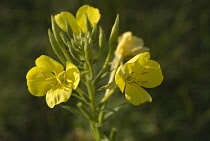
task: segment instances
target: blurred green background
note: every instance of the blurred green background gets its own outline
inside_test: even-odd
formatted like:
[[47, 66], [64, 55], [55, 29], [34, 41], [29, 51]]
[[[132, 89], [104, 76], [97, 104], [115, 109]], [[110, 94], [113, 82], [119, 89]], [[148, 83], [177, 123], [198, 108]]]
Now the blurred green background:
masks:
[[[149, 47], [151, 52], [151, 58], [158, 61], [163, 69], [164, 81], [159, 87], [148, 90], [153, 98], [153, 102], [137, 106], [127, 105], [115, 115], [110, 118], [105, 125], [105, 131], [114, 126], [119, 129], [117, 140], [122, 141], [184, 141], [188, 140], [195, 141], [202, 141], [210, 139], [210, 72], [210, 14], [210, 0], [204, 0], [200, 1], [192, 0], [176, 0], [174, 1], [162, 0], [65, 0], [61, 1], [57, 0], [20, 0], [12, 1], [6, 0], [0, 1], [0, 66], [1, 70], [0, 77], [0, 140], [3, 141], [70, 141], [87, 141], [90, 135], [83, 128], [88, 129], [86, 122], [58, 106], [52, 109], [48, 108], [44, 98], [34, 97], [27, 91], [25, 75], [30, 68], [34, 66], [35, 59], [41, 55], [45, 54], [57, 59], [52, 51], [48, 39], [47, 30], [51, 26], [50, 19], [51, 14], [54, 15], [62, 11], [69, 11], [75, 14], [76, 10], [84, 4], [89, 4], [100, 9], [102, 16], [100, 23], [108, 36], [112, 25], [117, 14], [120, 13], [120, 33], [127, 31], [132, 31], [134, 35], [144, 38], [145, 46]], [[119, 93], [114, 97], [118, 96], [123, 99], [123, 95]]]

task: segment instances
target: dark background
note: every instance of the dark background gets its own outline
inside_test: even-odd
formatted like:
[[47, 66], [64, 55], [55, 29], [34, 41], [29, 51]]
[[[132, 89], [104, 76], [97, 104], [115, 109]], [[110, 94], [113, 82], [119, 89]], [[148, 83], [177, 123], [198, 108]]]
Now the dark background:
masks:
[[[120, 15], [120, 33], [127, 31], [132, 31], [134, 35], [144, 38], [145, 46], [150, 47], [151, 58], [158, 61], [161, 65], [164, 76], [164, 80], [162, 84], [156, 88], [148, 90], [153, 98], [153, 102], [137, 106], [127, 105], [115, 115], [110, 118], [105, 125], [105, 131], [114, 126], [119, 129], [117, 141], [137, 141], [141, 140], [148, 141], [184, 141], [188, 140], [195, 141], [205, 141], [210, 139], [210, 131], [209, 127], [210, 123], [210, 76], [209, 72], [210, 66], [210, 4], [209, 0], [177, 0], [173, 1], [165, 0], [72, 0], [17, 0], [9, 1], [4, 0], [0, 2], [0, 141], [65, 141], [74, 140], [79, 141], [88, 140], [89, 136], [87, 123], [58, 106], [52, 109], [46, 106], [45, 98], [34, 97], [27, 91], [25, 75], [30, 68], [34, 66], [35, 59], [41, 55], [45, 54], [53, 58], [57, 59], [52, 50], [48, 39], [47, 30], [51, 27], [50, 18], [51, 14], [54, 15], [62, 11], [68, 11], [75, 14], [77, 9], [84, 4], [89, 4], [100, 9], [101, 15], [100, 24], [108, 35], [117, 13]], [[123, 99], [123, 95], [119, 93], [117, 96]]]

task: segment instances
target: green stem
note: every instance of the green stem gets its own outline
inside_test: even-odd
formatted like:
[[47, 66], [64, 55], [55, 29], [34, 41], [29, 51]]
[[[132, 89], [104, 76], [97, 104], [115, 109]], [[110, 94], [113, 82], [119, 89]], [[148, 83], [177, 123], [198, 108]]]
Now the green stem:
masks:
[[100, 102], [101, 103], [105, 103], [109, 98], [116, 90], [117, 89], [112, 89], [110, 90], [109, 88], [109, 90], [106, 94], [102, 99]]
[[117, 129], [116, 128], [112, 128], [109, 138], [110, 141], [115, 141], [116, 139]]
[[86, 108], [80, 101], [77, 105], [80, 110], [90, 122], [91, 121], [93, 120], [93, 116], [91, 114], [88, 110], [87, 108], [86, 110]]
[[94, 85], [98, 84], [99, 81], [101, 77], [106, 69], [108, 65], [110, 60], [113, 53], [113, 49], [111, 48], [110, 48], [106, 59], [104, 64], [101, 70], [96, 77], [96, 79], [94, 81]]
[[89, 64], [88, 67], [89, 65], [90, 73], [90, 79], [92, 80], [94, 76], [93, 64]]
[[[85, 79], [86, 83], [87, 89], [90, 99], [91, 108], [94, 115], [95, 118], [96, 110], [95, 99], [95, 95], [94, 86], [93, 86], [90, 78], [89, 75], [86, 75], [86, 81]], [[84, 65], [85, 70], [88, 70], [89, 66], [86, 62]]]
[[[88, 93], [89, 95], [90, 101], [89, 105], [90, 104], [92, 112], [93, 119], [91, 120], [89, 120], [91, 128], [95, 141], [100, 141], [103, 137], [103, 133], [101, 128], [101, 124], [98, 123], [99, 112], [97, 111], [96, 106], [95, 91], [95, 87], [94, 87], [92, 82], [90, 81], [93, 80], [89, 77], [91, 77], [91, 73], [90, 71], [89, 75], [86, 75], [86, 80], [85, 78]], [[91, 69], [88, 67], [90, 67], [86, 62], [84, 65], [85, 70]]]
[[98, 139], [97, 134], [94, 123], [91, 121], [89, 121], [90, 127], [92, 134], [92, 135], [96, 141]]
[[103, 137], [102, 131], [100, 127], [97, 127], [96, 123], [94, 122], [90, 122], [91, 129], [93, 136], [95, 140], [96, 141], [101, 141], [101, 140]]
[[74, 94], [72, 93], [71, 95], [80, 100], [84, 102], [86, 102], [86, 100], [82, 97], [76, 94]]
[[77, 91], [80, 96], [84, 98], [86, 103], [90, 103], [90, 99], [89, 98], [84, 92], [85, 91], [82, 91], [78, 86], [75, 90]]
[[[104, 120], [104, 116], [105, 112], [101, 111], [99, 114], [99, 123], [101, 126]], [[107, 104], [108, 103], [103, 103], [103, 105], [99, 108], [101, 109], [105, 108]]]

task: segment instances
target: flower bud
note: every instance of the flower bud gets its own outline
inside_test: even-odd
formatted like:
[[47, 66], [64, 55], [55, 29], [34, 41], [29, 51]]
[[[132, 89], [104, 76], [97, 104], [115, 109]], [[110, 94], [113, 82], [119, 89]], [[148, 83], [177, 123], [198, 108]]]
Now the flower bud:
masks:
[[91, 24], [86, 13], [85, 14], [84, 18], [85, 16], [85, 23], [86, 33], [91, 31], [91, 27], [92, 29]]
[[104, 49], [106, 45], [106, 41], [105, 34], [102, 28], [100, 26], [99, 35], [99, 40], [98, 38], [99, 42], [98, 40], [99, 43], [98, 43], [100, 50], [98, 55], [94, 61], [96, 61], [100, 59], [104, 51]]
[[92, 48], [90, 44], [89, 45], [87, 41], [86, 40], [84, 47], [85, 55], [85, 59], [89, 65], [91, 65], [93, 61], [93, 59]]
[[69, 38], [73, 38], [73, 31], [69, 23], [66, 21], [66, 24], [67, 34]]
[[79, 55], [69, 41], [68, 43], [67, 41], [67, 46], [69, 49], [69, 51], [72, 57], [79, 62], [81, 61], [80, 58], [80, 56]]
[[57, 41], [61, 49], [62, 48], [64, 47], [63, 42], [60, 36], [60, 32], [58, 28], [58, 26], [57, 28], [54, 20], [54, 18], [55, 17], [51, 16], [52, 28], [53, 33], [55, 38]]
[[99, 47], [102, 49], [100, 50], [104, 50], [104, 48], [106, 44], [106, 39], [105, 34], [102, 28], [100, 26], [99, 40]]
[[53, 35], [53, 34], [49, 28], [48, 33], [49, 39], [54, 52], [55, 52], [55, 53], [59, 58], [62, 62], [63, 63], [65, 64], [65, 61], [63, 57], [62, 53], [58, 44], [54, 36]]
[[117, 43], [117, 40], [119, 32], [119, 16], [118, 14], [115, 20], [115, 22], [112, 28], [109, 40], [110, 49], [114, 49], [112, 48], [116, 47]]

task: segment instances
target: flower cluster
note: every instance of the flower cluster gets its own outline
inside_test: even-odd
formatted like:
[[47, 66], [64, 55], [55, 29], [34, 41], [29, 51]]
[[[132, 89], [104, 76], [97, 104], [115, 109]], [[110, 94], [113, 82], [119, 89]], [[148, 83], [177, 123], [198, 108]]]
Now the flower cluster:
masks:
[[[151, 102], [152, 100], [151, 96], [141, 87], [152, 88], [157, 86], [162, 82], [163, 78], [160, 66], [157, 61], [150, 60], [149, 48], [145, 47], [142, 39], [132, 35], [132, 32], [126, 32], [118, 37], [118, 30], [119, 18], [118, 15], [112, 29], [109, 40], [109, 51], [103, 67], [98, 73], [94, 72], [94, 63], [102, 56], [104, 48], [106, 46], [105, 36], [102, 28], [97, 25], [101, 16], [98, 9], [85, 4], [77, 10], [76, 16], [68, 12], [62, 12], [52, 17], [52, 32], [49, 28], [49, 33], [50, 41], [54, 51], [63, 64], [66, 64], [66, 68], [65, 72], [62, 65], [49, 57], [44, 55], [40, 56], [36, 61], [36, 67], [32, 68], [26, 75], [29, 92], [33, 95], [38, 96], [42, 96], [46, 95], [46, 101], [49, 107], [53, 108], [56, 105], [67, 101], [70, 97], [73, 89], [76, 89], [80, 81], [80, 70], [72, 63], [72, 59], [76, 60], [79, 64], [78, 66], [84, 66], [81, 70], [88, 73], [83, 80], [87, 81], [88, 84], [90, 79], [92, 81], [90, 84], [93, 88], [97, 84], [104, 74], [113, 53], [115, 56], [111, 68], [112, 72], [108, 83], [112, 85], [114, 81], [130, 103], [134, 105], [138, 105], [147, 101]], [[112, 93], [111, 89], [107, 89], [105, 96], [106, 100]], [[120, 66], [125, 59], [131, 58], [134, 57], [124, 64]], [[97, 55], [92, 55], [96, 52], [100, 53]], [[97, 74], [95, 78], [93, 74]], [[118, 45], [117, 42], [117, 37], [118, 39]]]
[[[102, 28], [98, 24], [101, 16], [98, 9], [85, 4], [77, 10], [76, 16], [68, 12], [63, 12], [51, 17], [52, 28], [48, 30], [49, 39], [52, 47], [55, 53], [65, 67], [65, 69], [60, 63], [45, 55], [41, 55], [35, 62], [36, 66], [29, 70], [26, 76], [28, 89], [31, 94], [38, 97], [46, 95], [46, 103], [51, 108], [63, 102], [66, 102], [73, 95], [78, 101], [77, 105], [70, 106], [62, 105], [61, 107], [67, 109], [76, 115], [83, 117], [90, 122], [92, 134], [95, 140], [108, 140], [115, 141], [116, 128], [113, 128], [109, 137], [103, 134], [102, 125], [106, 118], [113, 114], [117, 108], [118, 111], [119, 107], [107, 111], [107, 101], [116, 90], [117, 85], [126, 98], [132, 105], [138, 105], [147, 101], [151, 102], [152, 100], [151, 96], [141, 87], [148, 88], [152, 88], [160, 85], [163, 80], [162, 72], [159, 63], [150, 59], [149, 49], [145, 47], [142, 39], [132, 35], [132, 32], [126, 32], [119, 36], [119, 16], [118, 14], [112, 28], [108, 41], [106, 39], [106, 35]], [[100, 88], [103, 77], [107, 76], [108, 72], [110, 72], [108, 83]], [[104, 96], [102, 97], [96, 94], [100, 90], [105, 90]], [[110, 60], [114, 55], [113, 61]], [[110, 71], [106, 70], [110, 67]], [[75, 89], [75, 93], [71, 92]], [[104, 52], [105, 48], [108, 51]], [[101, 64], [97, 65], [99, 61]]]

